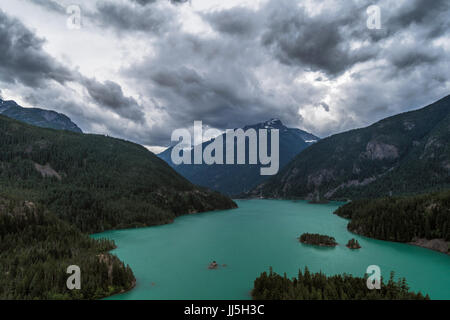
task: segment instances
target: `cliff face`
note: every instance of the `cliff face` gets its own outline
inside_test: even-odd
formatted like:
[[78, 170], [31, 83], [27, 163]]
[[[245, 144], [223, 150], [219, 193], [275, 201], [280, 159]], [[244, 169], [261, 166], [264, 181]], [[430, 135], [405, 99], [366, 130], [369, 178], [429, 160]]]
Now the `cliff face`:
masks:
[[246, 195], [251, 196], [299, 198], [316, 198], [339, 199], [369, 197], [378, 197], [390, 195], [413, 193], [440, 189], [450, 185], [450, 95], [433, 104], [422, 109], [397, 115], [380, 121], [366, 128], [353, 130], [326, 138], [309, 147], [298, 155], [281, 171], [273, 178], [261, 184]]

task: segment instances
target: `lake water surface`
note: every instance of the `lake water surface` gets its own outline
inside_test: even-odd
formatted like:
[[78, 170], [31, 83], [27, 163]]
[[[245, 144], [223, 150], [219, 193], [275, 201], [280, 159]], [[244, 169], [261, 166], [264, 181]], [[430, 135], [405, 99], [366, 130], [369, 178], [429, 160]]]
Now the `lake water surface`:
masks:
[[[332, 214], [343, 203], [310, 204], [304, 201], [269, 200], [237, 200], [238, 209], [190, 215], [177, 218], [173, 224], [147, 228], [111, 231], [93, 235], [94, 238], [106, 238], [114, 240], [119, 247], [111, 252], [131, 267], [137, 279], [136, 287], [128, 292], [108, 299], [249, 299], [254, 279], [272, 266], [275, 272], [286, 273], [290, 277], [296, 276], [299, 268], [307, 266], [312, 272], [322, 271], [329, 275], [344, 273], [362, 277], [369, 265], [379, 265], [384, 277], [388, 278], [391, 270], [396, 271], [396, 276], [405, 277], [413, 290], [429, 294], [432, 299], [450, 299], [450, 256], [411, 245], [374, 240], [352, 234], [345, 229], [348, 221]], [[335, 237], [340, 246], [333, 248], [321, 248], [300, 244], [296, 238], [305, 232], [326, 234]], [[363, 247], [359, 250], [351, 250], [344, 246], [350, 238], [356, 238]], [[210, 270], [206, 267], [214, 259], [222, 266], [216, 270]]]

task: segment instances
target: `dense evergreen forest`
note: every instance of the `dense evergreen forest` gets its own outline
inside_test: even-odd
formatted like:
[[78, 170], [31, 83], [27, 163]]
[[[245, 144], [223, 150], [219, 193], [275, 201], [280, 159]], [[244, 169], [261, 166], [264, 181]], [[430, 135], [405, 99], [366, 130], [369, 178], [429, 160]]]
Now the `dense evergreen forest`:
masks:
[[[107, 252], [114, 248], [114, 243], [107, 240], [94, 240], [82, 233], [76, 228], [47, 211], [40, 205], [24, 201], [0, 197], [0, 299], [96, 299], [130, 289], [135, 281], [131, 269], [123, 264], [119, 259]], [[80, 267], [81, 273], [81, 290], [67, 290], [66, 282], [70, 274], [65, 273], [69, 265], [76, 265]]]
[[35, 127], [0, 116], [0, 188], [2, 195], [11, 195], [21, 194], [24, 199], [42, 204], [63, 219], [75, 225], [83, 232], [99, 232], [110, 229], [156, 225], [170, 222], [176, 217], [182, 214], [220, 209], [228, 209], [236, 206], [232, 200], [218, 193], [196, 187], [178, 174], [163, 161], [143, 147], [134, 143], [99, 135], [87, 135], [65, 131], [60, 131]]
[[382, 279], [381, 290], [369, 290], [367, 287], [367, 278], [354, 277], [346, 274], [342, 275], [337, 275], [329, 277], [322, 273], [311, 273], [306, 266], [304, 272], [299, 269], [298, 278], [288, 279], [286, 275], [282, 276], [274, 273], [271, 268], [269, 273], [264, 272], [254, 282], [254, 288], [252, 291], [252, 298], [256, 300], [398, 300], [420, 300], [429, 299], [428, 295], [424, 296], [420, 293], [410, 292], [405, 278], [394, 282], [394, 275], [392, 272], [389, 281], [385, 284]]
[[349, 231], [363, 235], [383, 240], [403, 242], [412, 242], [415, 238], [438, 239], [443, 239], [450, 242], [450, 190], [444, 192], [406, 197], [396, 197], [368, 200], [361, 200], [353, 201], [339, 208], [335, 213], [340, 216], [351, 220], [348, 226]]
[[321, 246], [335, 246], [338, 244], [337, 243], [334, 237], [332, 237], [325, 235], [316, 234], [304, 233], [299, 237], [299, 241], [302, 243]]
[[[163, 161], [143, 147], [129, 142], [100, 135], [87, 135], [66, 131], [38, 128], [0, 115], [0, 299], [96, 299], [129, 289], [135, 281], [132, 271], [116, 257], [107, 252], [115, 247], [112, 242], [93, 240], [86, 234], [110, 229], [156, 225], [170, 222], [179, 215], [218, 209], [228, 209], [237, 206], [232, 200], [218, 193], [196, 187], [176, 173]], [[67, 290], [66, 281], [69, 276], [66, 272], [69, 265], [78, 265], [81, 270], [81, 290]]]

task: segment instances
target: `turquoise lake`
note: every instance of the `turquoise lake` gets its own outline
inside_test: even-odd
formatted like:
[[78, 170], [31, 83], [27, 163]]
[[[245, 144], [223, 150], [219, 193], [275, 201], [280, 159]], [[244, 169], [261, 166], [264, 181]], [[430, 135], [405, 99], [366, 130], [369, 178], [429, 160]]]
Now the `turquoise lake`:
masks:
[[[118, 248], [111, 251], [132, 268], [137, 280], [137, 286], [129, 292], [108, 298], [111, 299], [249, 299], [254, 279], [272, 266], [275, 272], [286, 273], [290, 277], [296, 276], [299, 269], [307, 266], [313, 272], [321, 271], [329, 275], [344, 273], [362, 277], [369, 265], [379, 265], [384, 278], [388, 278], [390, 271], [395, 271], [397, 277], [405, 277], [412, 290], [430, 294], [431, 299], [450, 299], [450, 256], [411, 245], [381, 241], [355, 235], [347, 231], [346, 226], [349, 221], [332, 214], [343, 203], [311, 204], [304, 201], [270, 200], [237, 200], [238, 209], [183, 216], [175, 220], [173, 224], [147, 228], [112, 231], [91, 235], [95, 238], [106, 238], [114, 240]], [[335, 237], [339, 245], [334, 248], [320, 248], [299, 243], [297, 239], [304, 232], [325, 234]], [[359, 250], [351, 250], [344, 246], [350, 238], [356, 238], [363, 247]], [[208, 264], [214, 260], [221, 264], [218, 270], [208, 270]]]

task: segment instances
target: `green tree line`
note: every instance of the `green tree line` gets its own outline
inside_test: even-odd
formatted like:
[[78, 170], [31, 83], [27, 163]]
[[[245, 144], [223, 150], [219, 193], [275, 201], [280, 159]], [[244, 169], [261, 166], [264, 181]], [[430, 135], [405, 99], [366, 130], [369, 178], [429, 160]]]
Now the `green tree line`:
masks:
[[379, 199], [361, 200], [353, 201], [339, 208], [335, 213], [340, 216], [351, 220], [348, 225], [348, 229], [353, 232], [367, 236], [383, 240], [403, 242], [409, 242], [416, 238], [437, 239], [443, 239], [450, 242], [450, 190], [442, 192], [414, 196], [396, 197], [392, 197]]
[[[0, 196], [0, 299], [97, 299], [126, 290], [131, 288], [135, 280], [131, 269], [123, 264], [117, 257], [107, 252], [115, 247], [114, 242], [107, 240], [95, 240], [82, 233], [75, 227], [60, 219], [40, 206], [33, 203], [7, 199]], [[69, 290], [66, 285], [67, 278], [71, 275], [66, 273], [69, 265], [78, 265], [81, 270], [81, 290]]]
[[263, 272], [254, 282], [254, 287], [252, 291], [252, 298], [256, 300], [420, 300], [429, 299], [428, 295], [424, 296], [420, 293], [411, 292], [405, 279], [394, 280], [394, 273], [391, 273], [390, 279], [387, 283], [381, 282], [381, 290], [369, 290], [367, 287], [367, 278], [354, 277], [348, 274], [329, 276], [322, 273], [311, 273], [306, 266], [304, 272], [300, 269], [297, 278], [289, 279], [286, 274], [282, 276], [274, 272], [270, 269], [269, 273]]

